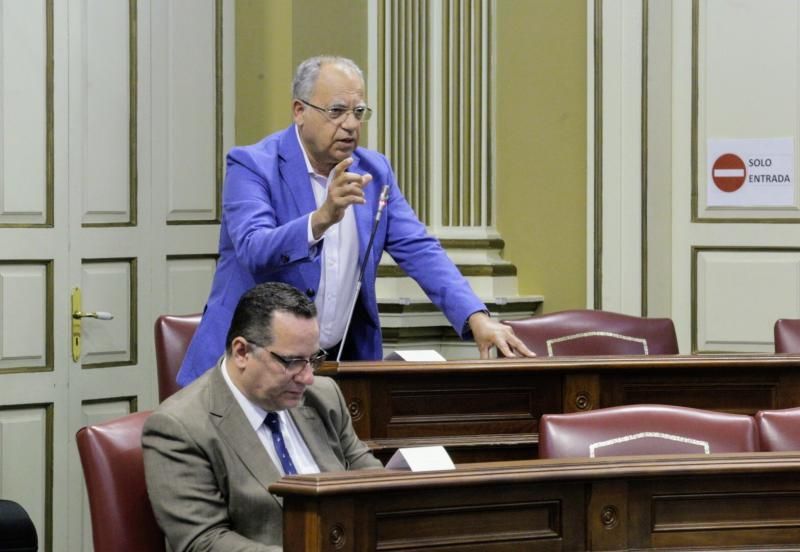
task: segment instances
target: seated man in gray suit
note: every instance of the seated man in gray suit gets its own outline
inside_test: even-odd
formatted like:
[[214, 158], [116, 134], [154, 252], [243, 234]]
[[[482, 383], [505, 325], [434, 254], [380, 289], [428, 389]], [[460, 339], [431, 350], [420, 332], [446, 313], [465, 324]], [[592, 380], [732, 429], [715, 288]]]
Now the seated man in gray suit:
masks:
[[142, 440], [148, 493], [158, 521], [173, 551], [281, 551], [282, 535], [282, 500], [268, 492], [268, 486], [285, 474], [382, 467], [355, 434], [349, 413], [338, 385], [330, 378], [313, 376], [326, 354], [319, 347], [319, 331], [314, 304], [302, 293], [287, 284], [273, 282], [256, 285], [239, 300], [226, 340], [226, 352], [215, 368], [160, 405], [145, 424]]

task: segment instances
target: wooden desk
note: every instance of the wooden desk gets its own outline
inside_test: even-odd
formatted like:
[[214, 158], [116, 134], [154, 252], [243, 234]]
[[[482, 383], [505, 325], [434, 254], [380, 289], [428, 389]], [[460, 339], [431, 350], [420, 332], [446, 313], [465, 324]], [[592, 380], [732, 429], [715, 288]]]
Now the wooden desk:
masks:
[[327, 364], [322, 373], [336, 377], [348, 403], [357, 433], [385, 461], [400, 446], [443, 444], [457, 463], [537, 458], [538, 422], [541, 414], [571, 412], [634, 403], [661, 403], [752, 415], [760, 409], [774, 409], [800, 406], [800, 355], [765, 355], [568, 357], [437, 362], [348, 362]]
[[760, 453], [752, 454], [629, 457], [568, 460], [540, 460], [459, 466], [456, 471], [420, 473], [369, 470], [284, 478], [269, 488], [284, 498], [284, 548], [285, 552], [405, 550], [490, 551], [556, 551], [656, 549], [696, 549], [761, 550], [800, 550], [800, 454]]

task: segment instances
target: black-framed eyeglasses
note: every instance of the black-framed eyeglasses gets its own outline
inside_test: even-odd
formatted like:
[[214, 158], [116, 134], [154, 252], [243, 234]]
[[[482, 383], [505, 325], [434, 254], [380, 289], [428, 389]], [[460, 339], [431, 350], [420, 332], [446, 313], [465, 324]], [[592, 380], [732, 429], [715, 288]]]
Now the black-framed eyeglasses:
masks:
[[317, 353], [308, 358], [296, 357], [288, 358], [278, 354], [273, 351], [269, 351], [272, 357], [282, 365], [287, 373], [293, 375], [298, 375], [308, 364], [315, 374], [321, 367], [327, 357], [327, 353], [324, 349], [320, 349]]
[[339, 106], [335, 106], [327, 108], [320, 107], [300, 98], [302, 103], [319, 111], [326, 115], [327, 118], [333, 122], [339, 123], [344, 121], [347, 115], [352, 112], [355, 118], [359, 121], [368, 121], [372, 115], [372, 110], [366, 106], [357, 106], [351, 109]]
[[288, 376], [295, 376], [302, 372], [307, 364], [311, 367], [312, 372], [316, 373], [321, 367], [327, 357], [327, 351], [321, 349], [309, 358], [299, 357], [285, 357], [260, 345], [256, 343], [248, 341], [248, 344], [268, 351], [272, 357], [283, 367]]

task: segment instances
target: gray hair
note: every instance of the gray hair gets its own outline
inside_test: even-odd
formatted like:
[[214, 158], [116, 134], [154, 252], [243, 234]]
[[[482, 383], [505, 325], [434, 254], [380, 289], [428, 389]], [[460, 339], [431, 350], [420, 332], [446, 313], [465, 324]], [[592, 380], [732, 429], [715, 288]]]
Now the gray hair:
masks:
[[345, 57], [325, 55], [321, 55], [307, 59], [298, 65], [292, 84], [292, 95], [293, 99], [297, 99], [308, 100], [311, 96], [314, 87], [318, 78], [322, 66], [328, 64], [336, 64], [352, 71], [357, 74], [363, 83], [364, 80], [363, 73], [356, 63]]

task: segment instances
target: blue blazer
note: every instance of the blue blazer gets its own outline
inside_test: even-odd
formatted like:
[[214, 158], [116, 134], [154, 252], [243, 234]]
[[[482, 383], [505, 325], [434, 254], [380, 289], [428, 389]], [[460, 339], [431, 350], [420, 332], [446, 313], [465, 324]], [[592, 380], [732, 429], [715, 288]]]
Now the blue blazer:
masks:
[[[320, 255], [325, 239], [309, 249], [307, 237], [308, 218], [317, 207], [296, 130], [293, 126], [271, 135], [256, 144], [232, 149], [228, 156], [219, 244], [219, 258], [211, 290], [200, 325], [189, 347], [178, 376], [178, 383], [185, 386], [214, 365], [225, 349], [225, 338], [236, 306], [241, 295], [256, 284], [268, 281], [280, 281], [293, 285], [311, 297], [318, 291], [320, 277]], [[359, 237], [359, 267], [364, 257], [383, 184], [390, 185], [389, 199], [379, 224], [342, 357], [365, 360], [382, 359], [381, 331], [375, 289], [377, 270], [382, 253], [385, 249], [404, 271], [415, 280], [463, 338], [471, 338], [466, 323], [470, 314], [486, 309], [435, 238], [429, 235], [398, 188], [389, 161], [381, 154], [359, 147], [353, 154], [354, 161], [348, 170], [359, 174], [370, 173], [374, 180], [365, 188], [366, 204], [353, 206]]]

